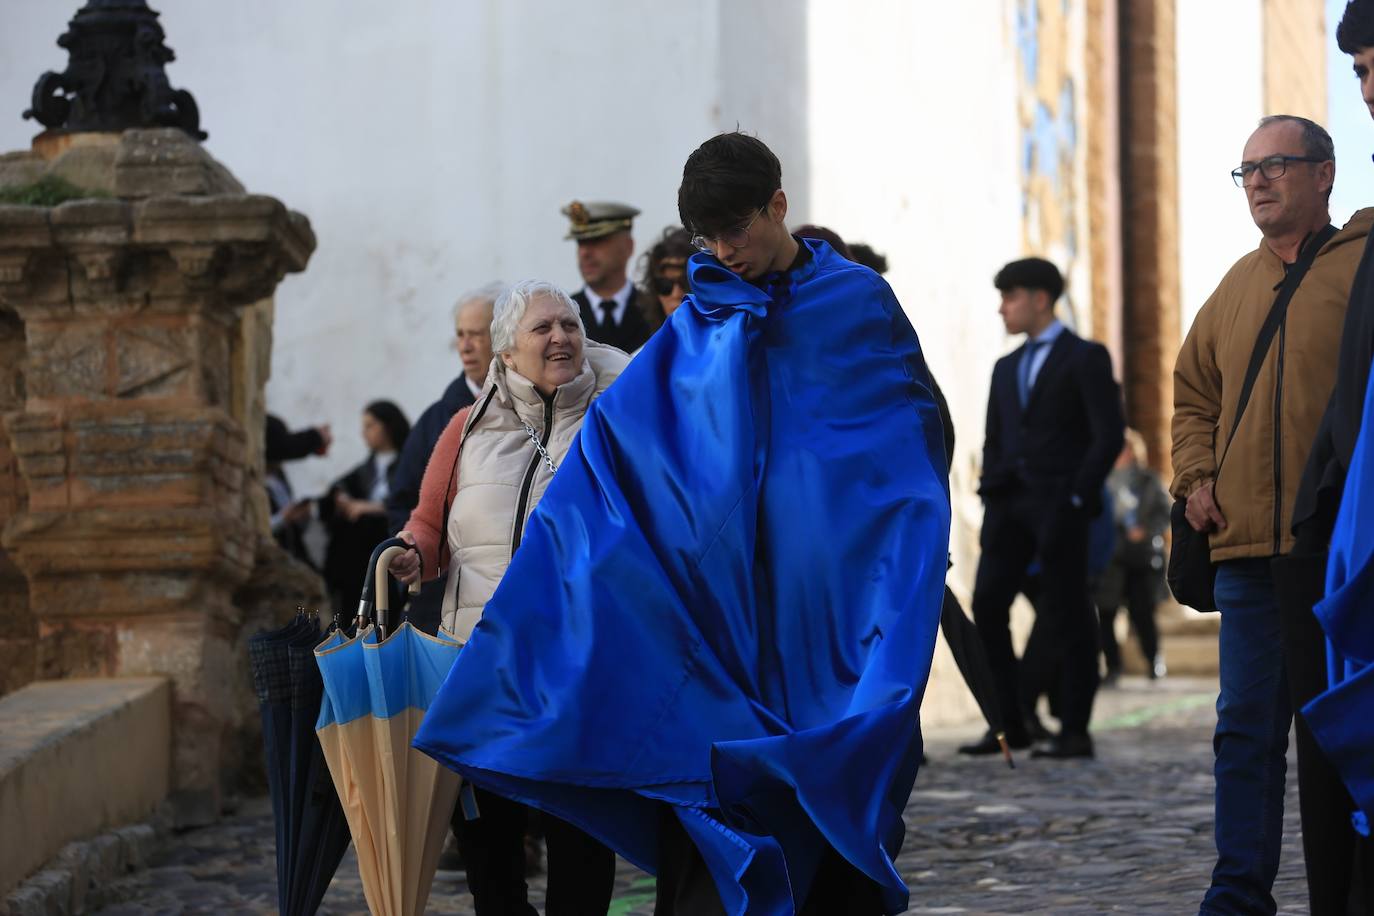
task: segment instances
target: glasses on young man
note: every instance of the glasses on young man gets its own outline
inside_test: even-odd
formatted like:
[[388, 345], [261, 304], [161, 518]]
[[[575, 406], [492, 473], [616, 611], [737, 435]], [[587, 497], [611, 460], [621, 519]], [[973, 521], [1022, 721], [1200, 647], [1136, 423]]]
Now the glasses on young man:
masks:
[[694, 247], [706, 253], [714, 253], [716, 246], [722, 243], [734, 249], [739, 249], [747, 245], [751, 228], [754, 223], [766, 210], [766, 206], [759, 209], [749, 221], [743, 225], [726, 231], [717, 236], [697, 234], [692, 237], [691, 242]]
[[652, 278], [651, 285], [655, 293], [660, 296], [669, 296], [675, 288], [680, 288], [683, 294], [691, 292], [690, 283], [685, 272], [677, 276], [656, 276]]
[[1276, 180], [1284, 176], [1289, 162], [1321, 163], [1330, 160], [1320, 157], [1281, 155], [1272, 155], [1256, 162], [1248, 162], [1235, 169], [1231, 173], [1233, 180], [1237, 187], [1244, 188], [1246, 181], [1257, 169], [1264, 178], [1271, 181]]

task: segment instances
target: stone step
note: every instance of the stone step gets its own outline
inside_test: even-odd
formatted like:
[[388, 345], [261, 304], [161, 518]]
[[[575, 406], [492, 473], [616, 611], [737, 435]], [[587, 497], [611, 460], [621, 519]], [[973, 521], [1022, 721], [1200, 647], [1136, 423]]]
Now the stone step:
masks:
[[0, 699], [0, 880], [0, 900], [21, 881], [56, 856], [68, 843], [148, 818], [168, 794], [171, 757], [171, 687], [165, 678], [134, 677], [38, 681]]

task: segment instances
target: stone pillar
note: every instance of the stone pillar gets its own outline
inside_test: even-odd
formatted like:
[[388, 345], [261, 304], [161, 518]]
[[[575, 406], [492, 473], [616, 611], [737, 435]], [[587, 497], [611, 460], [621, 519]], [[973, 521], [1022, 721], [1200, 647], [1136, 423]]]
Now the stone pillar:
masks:
[[315, 243], [307, 220], [271, 197], [246, 194], [234, 178], [181, 129], [165, 128], [103, 133], [44, 133], [30, 153], [7, 157], [9, 170], [63, 178], [83, 191], [55, 207], [0, 206], [0, 303], [21, 317], [28, 350], [23, 405], [5, 417], [5, 428], [28, 494], [27, 504], [5, 523], [2, 545], [29, 582], [41, 677], [162, 674], [175, 683], [173, 795], [182, 824], [205, 822], [218, 816], [223, 741], [237, 716], [233, 691], [247, 664], [235, 651], [241, 616], [232, 595], [251, 570], [263, 535], [257, 448], [261, 434], [262, 354], [246, 340], [245, 315], [257, 335], [272, 292], [285, 273], [303, 270]]
[[1093, 337], [1108, 347], [1118, 376], [1123, 370], [1121, 169], [1120, 164], [1120, 80], [1115, 64], [1119, 51], [1116, 0], [1087, 0], [1085, 15], [1086, 174], [1088, 218], [1087, 248], [1091, 264], [1091, 312]]
[[1179, 209], [1175, 16], [1175, 0], [1120, 0], [1120, 27], [1122, 31], [1122, 166], [1124, 294], [1123, 298], [1124, 386], [1128, 421], [1141, 432], [1148, 444], [1151, 464], [1170, 478], [1170, 419], [1172, 415], [1172, 373], [1180, 343]]
[[[1264, 114], [1289, 114], [1308, 118], [1326, 126], [1327, 115], [1327, 81], [1326, 60], [1328, 41], [1325, 25], [1325, 12], [1322, 0], [1263, 0]], [[1353, 108], [1359, 98], [1356, 80], [1349, 80], [1349, 102]]]
[[[30, 612], [27, 581], [4, 549], [0, 546], [0, 695], [13, 691], [34, 679], [37, 668], [35, 639], [36, 625]], [[0, 416], [21, 407], [23, 400], [24, 331], [18, 315], [0, 305]], [[23, 481], [7, 438], [0, 436], [0, 526], [20, 512], [25, 503]]]

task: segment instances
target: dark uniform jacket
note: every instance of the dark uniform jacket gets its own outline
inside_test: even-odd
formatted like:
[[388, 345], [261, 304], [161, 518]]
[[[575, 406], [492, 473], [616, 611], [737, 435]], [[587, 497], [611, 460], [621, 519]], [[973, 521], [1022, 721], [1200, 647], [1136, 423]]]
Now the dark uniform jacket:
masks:
[[602, 323], [603, 315], [593, 310], [585, 291], [580, 291], [571, 297], [577, 304], [588, 337], [594, 341], [616, 347], [628, 353], [637, 350], [649, 339], [655, 328], [646, 316], [648, 312], [649, 296], [637, 287], [632, 287], [630, 296], [620, 322], [613, 327], [605, 327]]

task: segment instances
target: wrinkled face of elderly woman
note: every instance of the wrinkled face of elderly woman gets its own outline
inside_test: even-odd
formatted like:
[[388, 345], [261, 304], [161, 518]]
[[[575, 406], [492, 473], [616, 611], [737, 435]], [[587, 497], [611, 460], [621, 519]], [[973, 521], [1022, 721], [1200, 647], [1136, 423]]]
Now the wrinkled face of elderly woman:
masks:
[[571, 381], [580, 373], [583, 357], [583, 336], [578, 318], [564, 303], [547, 296], [535, 296], [529, 302], [517, 326], [514, 347], [500, 355], [505, 365], [532, 382], [543, 395], [551, 395], [558, 387]]

